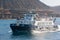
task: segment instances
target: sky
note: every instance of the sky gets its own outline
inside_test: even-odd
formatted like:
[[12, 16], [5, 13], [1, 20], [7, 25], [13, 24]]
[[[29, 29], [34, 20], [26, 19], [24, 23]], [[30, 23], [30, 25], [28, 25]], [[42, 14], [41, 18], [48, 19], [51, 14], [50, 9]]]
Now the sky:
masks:
[[39, 0], [41, 1], [47, 5], [50, 6], [59, 6], [60, 4], [60, 0]]

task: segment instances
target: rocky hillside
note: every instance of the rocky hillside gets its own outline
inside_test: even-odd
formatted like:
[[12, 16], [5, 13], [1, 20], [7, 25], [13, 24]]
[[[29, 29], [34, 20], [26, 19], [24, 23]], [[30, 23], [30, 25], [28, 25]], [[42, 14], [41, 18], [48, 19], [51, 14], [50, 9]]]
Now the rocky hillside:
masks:
[[[24, 13], [26, 13], [26, 11], [29, 11], [33, 9], [41, 9], [46, 10], [47, 9], [48, 11], [49, 8], [50, 7], [46, 5], [39, 0], [0, 0], [0, 16], [1, 14], [0, 19], [6, 19], [19, 17], [19, 19], [22, 15], [22, 11]], [[45, 11], [44, 10], [44, 12], [45, 12]]]
[[42, 9], [48, 9], [49, 7], [40, 1], [38, 0], [0, 0], [0, 10], [1, 8], [6, 9], [13, 10], [17, 9], [15, 10], [20, 9], [37, 9], [35, 8]]
[[54, 7], [51, 8], [56, 11], [60, 11], [60, 6], [56, 6]]
[[54, 6], [56, 7], [51, 7], [51, 9], [55, 12], [53, 13], [60, 14], [60, 6]]

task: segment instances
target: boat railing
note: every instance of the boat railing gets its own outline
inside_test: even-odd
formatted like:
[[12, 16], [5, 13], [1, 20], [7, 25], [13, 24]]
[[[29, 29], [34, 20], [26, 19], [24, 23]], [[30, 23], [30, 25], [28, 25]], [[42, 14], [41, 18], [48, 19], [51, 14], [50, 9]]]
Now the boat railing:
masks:
[[35, 18], [36, 21], [53, 21], [53, 18]]
[[20, 20], [18, 21], [17, 22], [17, 23], [22, 24], [33, 24], [35, 22], [31, 20]]

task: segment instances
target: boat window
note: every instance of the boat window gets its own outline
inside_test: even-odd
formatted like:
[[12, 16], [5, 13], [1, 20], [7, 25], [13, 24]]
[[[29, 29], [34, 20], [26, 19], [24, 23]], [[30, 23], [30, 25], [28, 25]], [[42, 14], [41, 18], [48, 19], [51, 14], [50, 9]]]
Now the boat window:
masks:
[[31, 20], [33, 16], [33, 14], [25, 14], [25, 18], [28, 20]]
[[26, 19], [31, 20], [31, 17], [26, 17]]

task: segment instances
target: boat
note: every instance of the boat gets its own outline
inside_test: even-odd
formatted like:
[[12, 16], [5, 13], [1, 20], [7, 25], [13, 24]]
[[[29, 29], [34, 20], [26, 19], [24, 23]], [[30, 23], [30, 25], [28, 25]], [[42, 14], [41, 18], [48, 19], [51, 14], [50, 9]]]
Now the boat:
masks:
[[34, 15], [36, 14], [32, 13], [28, 13], [26, 14], [22, 14], [25, 15], [21, 18], [17, 18], [16, 23], [12, 23], [10, 24], [10, 28], [11, 28], [13, 33], [30, 33], [34, 23]]
[[32, 31], [32, 32], [36, 33], [40, 33], [53, 32], [58, 31], [60, 28], [59, 26], [55, 24], [55, 22], [56, 18], [51, 16], [50, 17], [46, 16], [42, 16], [44, 17], [37, 17], [35, 20], [35, 25], [34, 23], [35, 26]]
[[57, 31], [59, 29], [58, 25], [55, 24], [55, 22], [56, 18], [51, 17], [53, 16], [47, 17], [49, 16], [44, 16], [40, 17], [39, 15], [34, 13], [29, 13], [31, 14], [24, 14], [24, 17], [19, 19], [20, 18], [17, 18], [17, 22], [15, 23], [10, 24], [10, 28], [11, 28], [13, 33], [18, 33], [16, 32], [21, 33], [22, 31], [22, 33], [26, 32], [30, 33], [32, 32], [36, 32], [39, 33], [37, 32], [42, 33], [46, 32]]

